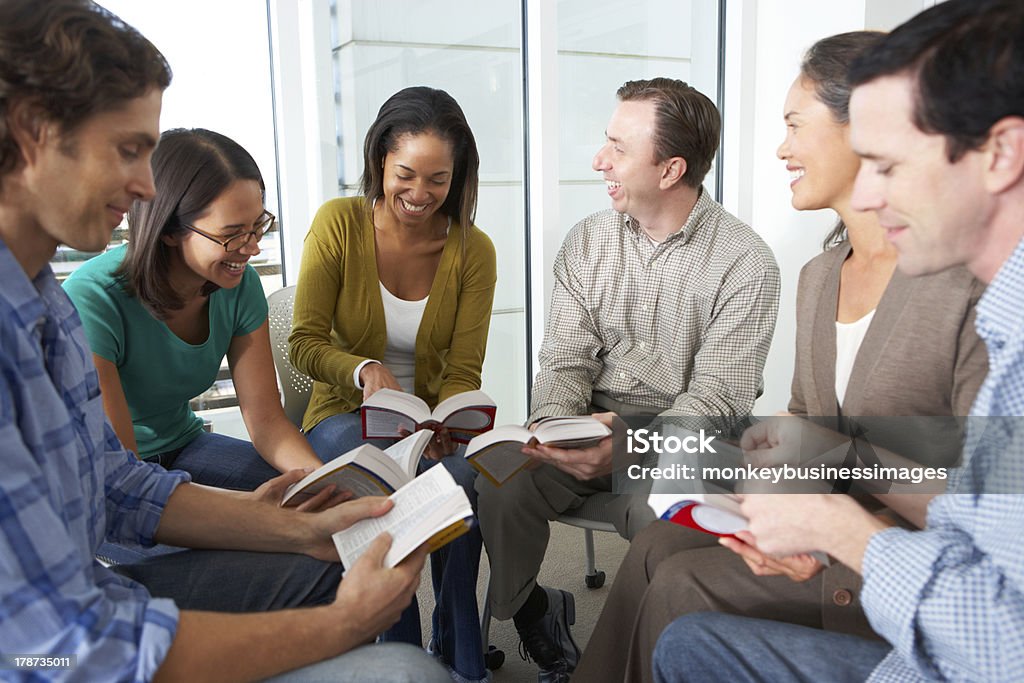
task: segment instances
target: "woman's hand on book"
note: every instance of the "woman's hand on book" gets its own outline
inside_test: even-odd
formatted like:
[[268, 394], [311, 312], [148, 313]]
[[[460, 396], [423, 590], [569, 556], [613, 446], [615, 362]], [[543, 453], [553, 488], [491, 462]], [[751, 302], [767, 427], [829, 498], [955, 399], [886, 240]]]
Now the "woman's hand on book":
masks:
[[399, 391], [403, 390], [393, 375], [383, 364], [374, 362], [366, 365], [360, 370], [359, 378], [363, 386], [363, 400], [364, 402], [380, 389], [387, 388]]
[[444, 457], [451, 454], [455, 451], [455, 445], [451, 438], [449, 430], [442, 426], [436, 429], [424, 452], [424, 457], [433, 460], [439, 460]]
[[718, 542], [741, 557], [755, 575], [760, 576], [772, 576], [783, 575], [795, 582], [801, 582], [811, 579], [824, 569], [824, 565], [815, 558], [808, 554], [799, 554], [786, 557], [774, 558], [763, 553], [756, 547], [754, 537], [748, 532], [741, 531], [736, 534], [736, 538], [730, 537], [721, 537]]

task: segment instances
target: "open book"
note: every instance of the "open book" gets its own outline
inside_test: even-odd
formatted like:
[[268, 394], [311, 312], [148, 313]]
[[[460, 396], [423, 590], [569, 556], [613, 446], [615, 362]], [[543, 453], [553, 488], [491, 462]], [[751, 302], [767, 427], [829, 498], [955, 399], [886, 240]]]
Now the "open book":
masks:
[[456, 483], [444, 466], [439, 464], [417, 477], [390, 496], [395, 505], [388, 513], [380, 517], [360, 520], [347, 529], [333, 534], [332, 538], [344, 568], [350, 568], [379, 534], [386, 531], [392, 535], [392, 545], [387, 554], [384, 563], [386, 567], [394, 567], [423, 543], [427, 543], [431, 551], [443, 546], [469, 530], [473, 517], [472, 507], [463, 489]]
[[529, 443], [539, 443], [560, 448], [585, 448], [593, 446], [612, 433], [609, 428], [592, 416], [545, 417], [534, 423], [534, 430], [518, 425], [504, 425], [475, 437], [468, 444], [465, 456], [473, 466], [498, 487], [525, 466], [530, 459], [521, 452], [522, 445]]
[[452, 396], [438, 404], [432, 412], [423, 400], [412, 394], [390, 389], [380, 389], [362, 404], [363, 438], [394, 438], [419, 429], [443, 426], [448, 429], [453, 440], [460, 443], [466, 443], [475, 436], [494, 427], [496, 404], [487, 394], [479, 390], [465, 392]]
[[433, 434], [430, 430], [419, 430], [384, 450], [370, 444], [364, 444], [333, 459], [288, 488], [282, 500], [282, 505], [289, 506], [297, 505], [310, 498], [327, 486], [332, 484], [342, 491], [349, 491], [356, 497], [371, 495], [388, 495], [415, 478], [420, 459]]

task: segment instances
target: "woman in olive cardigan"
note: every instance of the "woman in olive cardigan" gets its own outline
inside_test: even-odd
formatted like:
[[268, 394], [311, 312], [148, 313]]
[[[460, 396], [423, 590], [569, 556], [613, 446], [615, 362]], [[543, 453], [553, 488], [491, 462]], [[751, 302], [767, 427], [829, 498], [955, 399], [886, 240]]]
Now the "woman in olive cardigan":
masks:
[[[402, 90], [384, 103], [366, 138], [361, 197], [333, 199], [321, 207], [306, 238], [295, 300], [290, 347], [291, 363], [316, 381], [302, 426], [314, 450], [325, 462], [362, 442], [358, 408], [365, 399], [381, 388], [410, 391], [432, 406], [457, 393], [479, 388], [496, 279], [495, 251], [488, 237], [474, 226], [479, 159], [472, 133], [458, 104], [444, 91], [418, 87]], [[430, 555], [436, 604], [430, 650], [448, 666], [455, 680], [487, 681], [476, 601], [476, 586], [482, 541], [477, 528]], [[475, 508], [474, 471], [441, 430], [430, 443], [420, 471], [440, 461], [466, 491]], [[421, 644], [419, 620], [403, 618], [384, 638]]]

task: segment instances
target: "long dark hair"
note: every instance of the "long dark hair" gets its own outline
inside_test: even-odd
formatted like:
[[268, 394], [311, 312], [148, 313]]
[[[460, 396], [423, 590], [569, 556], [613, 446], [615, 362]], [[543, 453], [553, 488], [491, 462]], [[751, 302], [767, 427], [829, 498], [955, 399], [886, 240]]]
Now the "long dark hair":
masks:
[[[191, 224], [203, 216], [210, 204], [236, 180], [254, 180], [258, 182], [261, 194], [265, 193], [265, 184], [254, 159], [243, 147], [224, 135], [204, 129], [174, 129], [163, 133], [152, 157], [152, 163], [156, 195], [152, 201], [134, 201], [128, 213], [129, 239], [126, 255], [115, 274], [128, 294], [138, 298], [158, 319], [166, 319], [170, 311], [181, 309], [185, 303], [171, 285], [168, 276], [171, 248], [160, 238], [185, 233], [184, 223]], [[202, 292], [207, 295], [218, 288], [209, 281]]]
[[[853, 31], [828, 37], [816, 42], [806, 53], [801, 64], [800, 75], [814, 86], [816, 96], [829, 110], [836, 122], [844, 125], [849, 123], [849, 102], [852, 88], [848, 76], [848, 67], [852, 61], [866, 50], [878, 43], [885, 34], [877, 31]], [[839, 245], [847, 239], [846, 227], [841, 218], [823, 241], [823, 248], [827, 250]]]
[[404, 88], [394, 94], [382, 105], [375, 120], [368, 130], [364, 145], [364, 168], [360, 184], [368, 211], [372, 210], [373, 203], [383, 195], [383, 163], [387, 153], [396, 151], [399, 138], [406, 134], [433, 133], [452, 145], [454, 167], [450, 191], [440, 210], [445, 214], [457, 219], [465, 233], [474, 222], [478, 195], [479, 157], [475, 140], [461, 107], [446, 91], [422, 86]]

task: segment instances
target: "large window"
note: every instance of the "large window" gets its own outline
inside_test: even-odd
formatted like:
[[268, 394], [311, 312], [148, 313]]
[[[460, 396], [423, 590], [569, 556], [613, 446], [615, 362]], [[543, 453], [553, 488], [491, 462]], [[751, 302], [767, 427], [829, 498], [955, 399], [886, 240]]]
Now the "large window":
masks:
[[390, 95], [407, 86], [425, 85], [446, 90], [459, 102], [475, 135], [481, 160], [477, 224], [493, 240], [498, 256], [498, 278], [482, 387], [498, 402], [502, 423], [525, 419], [526, 393], [526, 305], [523, 164], [523, 103], [520, 6], [518, 2], [477, 2], [473, 0], [391, 0], [385, 3], [338, 0], [331, 3], [332, 31], [331, 52], [335, 76], [338, 180], [338, 193], [345, 195], [355, 194], [362, 169], [363, 139], [379, 108]]
[[[718, 0], [638, 0], [625, 7], [610, 0], [442, 0], [220, 0], [213, 2], [194, 0], [100, 0], [104, 5], [146, 34], [167, 56], [176, 77], [165, 95], [161, 127], [207, 127], [231, 136], [253, 153], [268, 183], [267, 205], [280, 216], [280, 234], [266, 237], [257, 266], [267, 293], [296, 281], [303, 238], [318, 204], [334, 196], [355, 194], [360, 176], [363, 138], [384, 99], [405, 86], [426, 85], [445, 89], [459, 101], [476, 136], [481, 158], [481, 180], [477, 224], [493, 239], [498, 255], [498, 282], [484, 372], [484, 389], [498, 401], [503, 423], [524, 420], [551, 287], [551, 263], [564, 235], [581, 217], [609, 206], [601, 178], [590, 166], [615, 103], [614, 91], [626, 80], [656, 76], [681, 77], [718, 101]], [[67, 272], [88, 255], [61, 252], [56, 269]], [[714, 171], [706, 184], [714, 194]], [[124, 239], [124, 230], [115, 233], [115, 243]]]
[[[160, 125], [161, 130], [183, 127], [211, 129], [234, 139], [251, 153], [258, 164], [267, 186], [266, 206], [275, 214], [280, 215], [267, 5], [265, 0], [220, 0], [213, 2], [198, 0], [149, 0], [100, 0], [100, 4], [140, 31], [164, 54], [173, 72], [172, 84], [164, 94]], [[276, 229], [260, 242], [261, 253], [251, 260], [268, 294], [282, 286], [280, 235]], [[192, 403], [197, 408], [213, 408], [236, 404], [233, 386], [225, 366], [215, 385]], [[90, 255], [60, 247], [52, 265], [59, 278], [65, 277]], [[113, 233], [111, 246], [122, 244], [127, 238], [126, 224]], [[281, 225], [288, 229], [287, 218], [282, 216]]]
[[[201, 0], [149, 0], [100, 0], [100, 4], [143, 33], [164, 54], [173, 72], [172, 84], [164, 94], [160, 130], [183, 127], [211, 129], [234, 139], [253, 155], [267, 184], [267, 207], [279, 214], [274, 119], [266, 0], [219, 0], [213, 3]], [[266, 236], [260, 245], [262, 253], [252, 260], [268, 293], [281, 287], [281, 256], [279, 235], [275, 232]], [[54, 266], [58, 273], [69, 273], [80, 258], [69, 253], [69, 263]], [[113, 235], [113, 244], [120, 244], [126, 237], [125, 225]]]
[[[718, 2], [711, 0], [646, 0], [630, 3], [628, 11], [612, 0], [504, 0], [482, 3], [471, 0], [392, 0], [386, 3], [330, 0], [331, 33], [330, 46], [334, 80], [333, 106], [337, 135], [338, 193], [346, 195], [358, 193], [364, 135], [382, 102], [402, 87], [422, 84], [445, 89], [460, 102], [474, 131], [481, 154], [481, 187], [477, 222], [495, 244], [498, 255], [498, 281], [482, 386], [499, 403], [501, 422], [523, 420], [551, 286], [551, 264], [562, 238], [576, 221], [609, 205], [600, 175], [591, 170], [591, 159], [604, 138], [604, 127], [614, 107], [616, 89], [627, 80], [665, 75], [686, 80], [717, 101], [718, 63]], [[713, 172], [707, 188], [714, 193]]]

